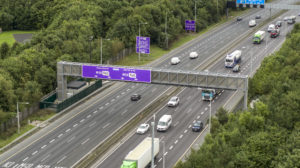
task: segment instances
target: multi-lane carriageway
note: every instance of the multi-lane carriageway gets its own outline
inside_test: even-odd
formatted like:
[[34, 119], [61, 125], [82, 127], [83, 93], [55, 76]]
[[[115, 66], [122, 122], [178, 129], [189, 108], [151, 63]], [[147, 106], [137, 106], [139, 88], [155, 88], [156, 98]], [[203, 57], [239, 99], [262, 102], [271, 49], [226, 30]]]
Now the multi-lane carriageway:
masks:
[[[109, 89], [86, 102], [51, 124], [26, 140], [0, 156], [0, 167], [71, 167], [92, 149], [104, 140], [116, 130], [153, 101], [166, 92], [169, 86], [158, 86], [143, 84], [139, 84], [117, 83]], [[173, 51], [156, 62], [155, 67], [161, 67], [173, 69], [181, 69], [186, 70], [193, 69], [205, 61], [211, 56], [225, 49], [233, 41], [237, 39], [250, 30], [248, 26], [248, 20], [258, 14], [262, 16], [262, 20], [258, 20], [258, 25], [266, 19], [269, 13], [262, 9], [253, 9], [250, 13], [246, 14], [241, 22], [232, 21], [228, 22], [185, 45]], [[160, 110], [156, 112], [158, 119], [162, 113], [170, 113], [173, 117], [173, 124], [171, 129], [165, 133], [155, 133], [161, 140], [165, 141], [166, 151], [166, 166], [171, 167], [191, 144], [198, 135], [191, 132], [189, 128], [194, 120], [199, 119], [206, 122], [208, 107], [208, 103], [200, 101], [200, 90], [187, 88], [178, 95], [181, 99], [180, 105], [176, 108], [168, 108], [164, 107]], [[267, 38], [267, 42], [260, 45], [253, 45], [250, 36], [228, 52], [238, 49], [243, 49], [242, 71], [241, 74], [250, 74], [249, 64], [250, 52], [253, 51], [253, 69], [257, 68], [263, 57], [272, 52], [283, 42], [285, 34], [292, 27], [284, 24], [279, 38], [273, 39]], [[119, 167], [123, 158], [139, 142], [147, 135], [141, 136], [133, 135], [122, 145], [99, 165], [99, 167]], [[232, 96], [232, 93], [226, 91], [212, 103], [212, 111], [214, 112]], [[215, 72], [231, 73], [230, 69], [224, 69], [223, 59], [219, 60], [208, 69]], [[174, 67], [169, 64], [170, 58], [175, 55], [180, 57], [182, 62]], [[142, 95], [142, 99], [137, 102], [130, 102], [130, 96], [133, 92], [137, 92]], [[201, 54], [196, 60], [190, 61], [187, 55], [192, 51], [196, 51]], [[285, 14], [281, 18], [292, 13], [296, 11], [292, 11]], [[161, 167], [161, 162], [157, 162], [158, 167]]]
[[[159, 132], [155, 132], [155, 137], [159, 137], [161, 142], [161, 151], [156, 162], [156, 167], [163, 167], [162, 165], [163, 153], [165, 157], [165, 168], [173, 167], [178, 160], [182, 157], [188, 147], [190, 147], [194, 140], [199, 137], [199, 133], [195, 133], [191, 131], [192, 124], [197, 120], [200, 120], [205, 123], [208, 119], [209, 115], [209, 102], [204, 102], [199, 99], [200, 93], [193, 89], [187, 88], [178, 94], [181, 99], [181, 103], [177, 108], [164, 107], [155, 113], [158, 120], [163, 114], [171, 114], [173, 118], [172, 128], [166, 132], [163, 133]], [[250, 75], [251, 66], [250, 59], [252, 53], [253, 69], [257, 69], [259, 67], [260, 63], [265, 56], [272, 53], [280, 47], [284, 40], [287, 33], [291, 30], [292, 26], [284, 23], [281, 29], [281, 34], [277, 39], [272, 39], [268, 36], [262, 44], [258, 45], [252, 45], [252, 36], [247, 38], [234, 48], [243, 50], [243, 59], [241, 65], [242, 69], [240, 73]], [[123, 140], [122, 142], [117, 148], [104, 158], [100, 159], [93, 167], [109, 167], [107, 168], [119, 167], [122, 163], [123, 158], [140, 142], [146, 137], [151, 137], [151, 131], [144, 135], [139, 135], [135, 134], [134, 129], [130, 136]], [[212, 103], [212, 109], [213, 113], [228, 100], [232, 93], [228, 92], [222, 92]], [[224, 68], [224, 59], [219, 60], [209, 68], [210, 71], [224, 73], [233, 73], [231, 69]], [[298, 13], [294, 11], [295, 12], [289, 12], [280, 17], [280, 18]], [[163, 146], [163, 140], [165, 143], [165, 153], [162, 152]], [[147, 124], [154, 120], [152, 119], [148, 119]], [[267, 29], [267, 25], [261, 29], [266, 30]]]

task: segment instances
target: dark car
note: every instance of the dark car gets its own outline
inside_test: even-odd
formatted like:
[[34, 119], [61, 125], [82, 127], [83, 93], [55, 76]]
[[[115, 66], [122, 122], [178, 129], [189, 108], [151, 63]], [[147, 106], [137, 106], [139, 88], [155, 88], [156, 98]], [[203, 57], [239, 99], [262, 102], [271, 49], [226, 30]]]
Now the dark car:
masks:
[[131, 96], [131, 100], [134, 101], [139, 101], [137, 100], [141, 99], [141, 95], [139, 94], [134, 94]]
[[241, 21], [242, 19], [242, 17], [237, 17], [237, 21]]
[[233, 67], [233, 72], [239, 72], [240, 70], [240, 65], [238, 64]]
[[256, 15], [255, 19], [261, 19], [261, 16], [260, 15]]
[[282, 21], [277, 21], [275, 24], [275, 26], [280, 27], [282, 26]]
[[192, 129], [192, 131], [195, 132], [200, 132], [203, 128], [203, 123], [201, 121], [197, 121], [193, 124]]

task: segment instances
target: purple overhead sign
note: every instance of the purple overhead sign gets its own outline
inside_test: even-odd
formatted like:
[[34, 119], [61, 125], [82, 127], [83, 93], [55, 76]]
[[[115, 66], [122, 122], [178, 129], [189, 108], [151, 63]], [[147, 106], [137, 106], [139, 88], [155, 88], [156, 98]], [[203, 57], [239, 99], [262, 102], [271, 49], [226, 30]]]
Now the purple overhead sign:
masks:
[[112, 67], [93, 66], [89, 65], [82, 65], [82, 77], [89, 78], [96, 78], [114, 80], [119, 80], [128, 81], [141, 82], [150, 83], [151, 81], [151, 70], [137, 69], [126, 68]]
[[150, 37], [141, 37], [137, 36], [136, 39], [136, 53], [140, 53], [139, 52], [141, 53], [150, 54]]
[[185, 30], [190, 30], [195, 31], [195, 21], [193, 20], [186, 20], [185, 23]]

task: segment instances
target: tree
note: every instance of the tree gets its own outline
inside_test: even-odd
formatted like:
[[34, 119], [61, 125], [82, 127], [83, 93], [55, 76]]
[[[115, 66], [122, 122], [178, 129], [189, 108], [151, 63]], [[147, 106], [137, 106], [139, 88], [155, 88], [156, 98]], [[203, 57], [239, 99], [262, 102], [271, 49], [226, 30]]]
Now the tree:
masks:
[[6, 59], [4, 58], [8, 57], [9, 52], [10, 48], [8, 44], [5, 42], [4, 41], [1, 45], [0, 50], [0, 59]]

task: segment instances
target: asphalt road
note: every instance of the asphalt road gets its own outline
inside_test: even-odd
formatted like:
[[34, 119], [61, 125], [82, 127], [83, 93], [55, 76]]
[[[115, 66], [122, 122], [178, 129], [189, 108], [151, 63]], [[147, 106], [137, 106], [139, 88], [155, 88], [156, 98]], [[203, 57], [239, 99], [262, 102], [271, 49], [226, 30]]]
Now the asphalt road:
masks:
[[[199, 135], [199, 133], [192, 132], [191, 129], [192, 123], [200, 119], [202, 122], [207, 123], [209, 115], [209, 102], [205, 102], [201, 100], [201, 95], [199, 90], [195, 88], [187, 88], [180, 93], [178, 95], [181, 100], [179, 106], [175, 108], [164, 107], [157, 112], [156, 115], [157, 120], [164, 114], [168, 114], [172, 115], [173, 121], [172, 126], [168, 131], [163, 133], [155, 131], [155, 137], [160, 139], [160, 152], [155, 165], [160, 168], [163, 167], [163, 153], [165, 156], [165, 167], [170, 168], [174, 166], [176, 162], [180, 159], [185, 152], [192, 144]], [[252, 72], [254, 72], [259, 66], [262, 60], [268, 55], [278, 49], [284, 41], [287, 33], [292, 30], [292, 25], [288, 25], [285, 21], [281, 28], [281, 35], [276, 38], [270, 38], [268, 32], [265, 39], [261, 44], [252, 44], [252, 36], [251, 36], [243, 41], [233, 49], [229, 53], [237, 49], [242, 50], [242, 61], [240, 64], [242, 68], [239, 74], [250, 75], [251, 69], [251, 54], [252, 56]], [[131, 132], [132, 135], [125, 141], [114, 151], [108, 156], [99, 161], [94, 167], [104, 168], [111, 168], [120, 167], [125, 156], [132, 150], [146, 137], [151, 137], [151, 129], [144, 135], [139, 135]], [[212, 102], [212, 113], [215, 114], [216, 110], [224, 104], [234, 92], [225, 91]], [[232, 68], [224, 68], [224, 58], [219, 60], [209, 68], [209, 71], [215, 72], [232, 74]], [[274, 20], [279, 20], [285, 16], [296, 15], [298, 12], [291, 11]], [[267, 30], [268, 25], [261, 28], [260, 30]], [[165, 143], [165, 153], [163, 150], [163, 140]], [[150, 119], [146, 122], [149, 124], [154, 119]], [[274, 23], [274, 21], [269, 23]]]
[[[109, 94], [100, 96], [98, 101], [89, 101], [79, 109], [75, 109], [78, 111], [75, 115], [70, 117], [59, 123], [55, 122], [49, 127], [46, 133], [26, 144], [21, 144], [4, 153], [0, 157], [0, 167], [69, 167], [74, 164], [94, 147], [103, 141], [117, 129], [127, 122], [131, 118], [166, 91], [169, 86], [157, 86], [145, 84], [128, 83], [122, 85]], [[239, 37], [239, 35], [249, 30], [246, 19], [240, 22], [234, 21], [227, 23], [186, 45], [179, 51], [172, 52], [156, 62], [161, 62], [155, 67], [161, 67], [173, 69], [192, 69], [203, 62], [212, 55], [216, 53], [233, 40]], [[181, 58], [182, 62], [174, 67], [169, 64], [170, 58], [175, 55]], [[131, 94], [137, 92], [142, 94], [142, 99], [136, 103], [129, 100]], [[197, 51], [201, 54], [196, 60], [192, 61], [187, 58], [190, 51]], [[253, 10], [259, 13], [263, 16], [267, 13], [265, 10], [255, 9]], [[256, 14], [251, 13], [250, 17], [254, 17]], [[259, 24], [264, 18], [258, 21]]]

